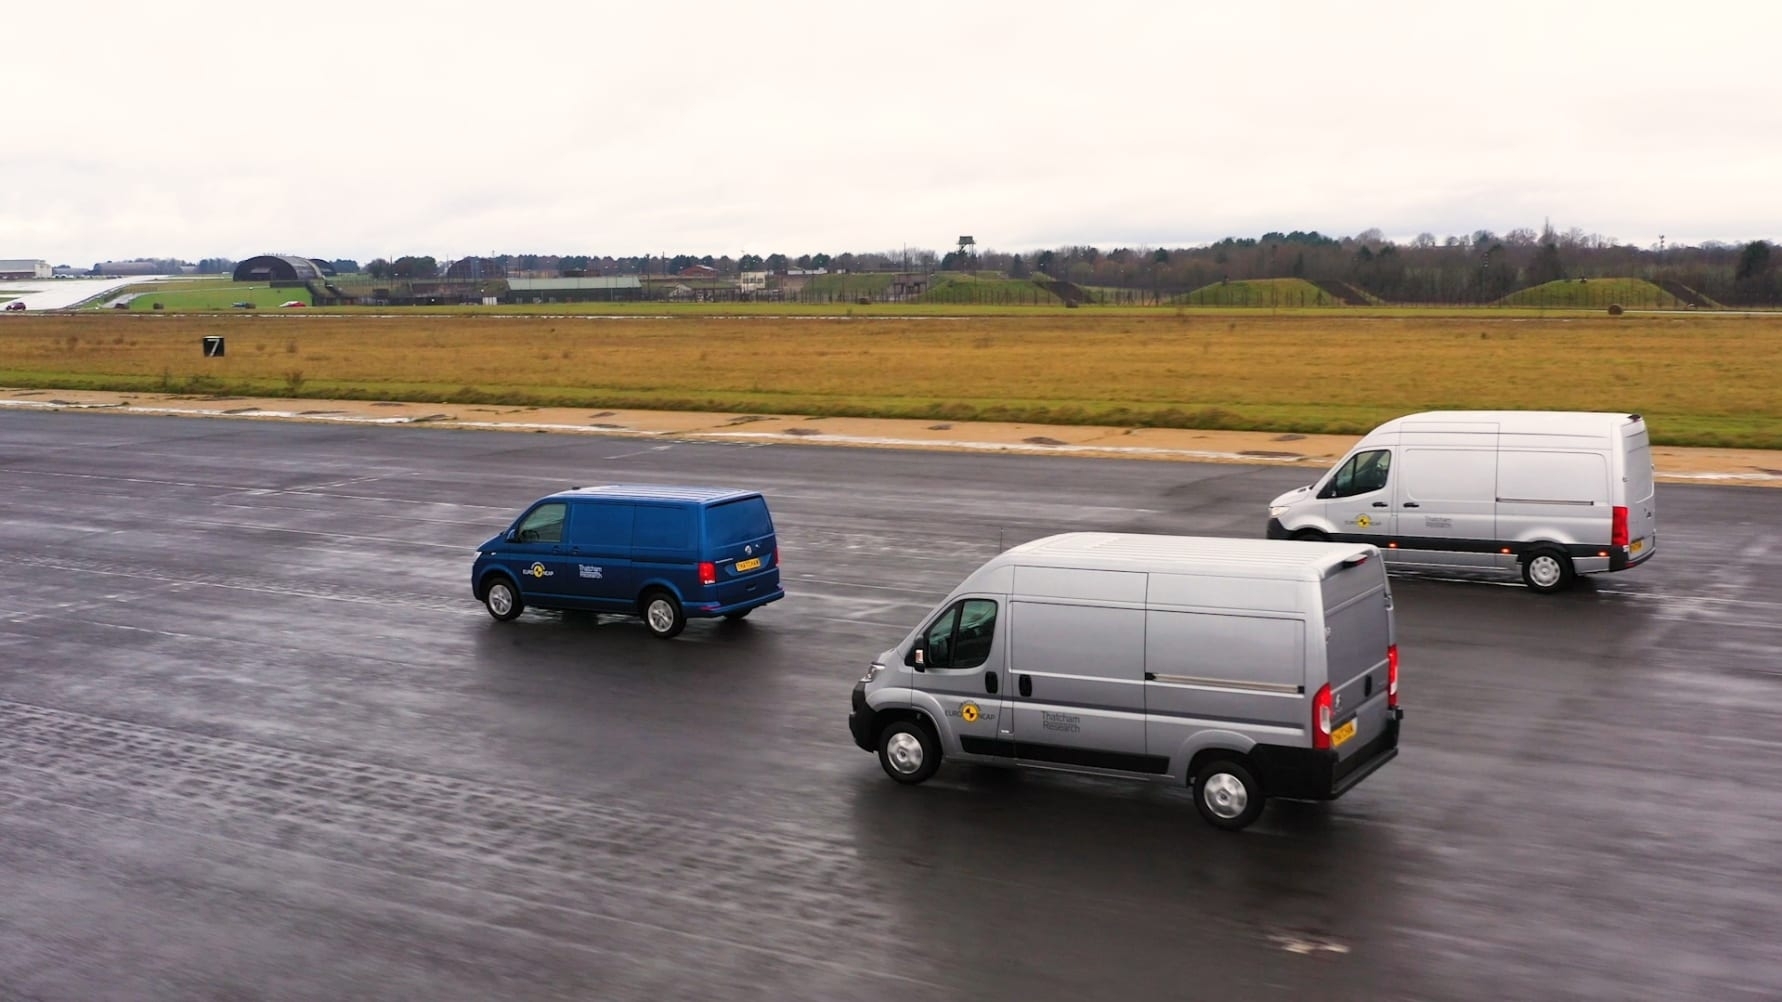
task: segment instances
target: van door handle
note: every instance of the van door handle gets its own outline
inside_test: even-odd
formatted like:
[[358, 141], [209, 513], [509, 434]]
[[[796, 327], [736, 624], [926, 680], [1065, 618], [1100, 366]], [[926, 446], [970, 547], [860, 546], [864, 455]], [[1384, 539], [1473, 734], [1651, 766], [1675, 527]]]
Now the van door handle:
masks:
[[990, 694], [997, 694], [999, 689], [999, 684], [997, 676], [994, 672], [987, 672], [984, 677], [985, 691]]
[[1018, 685], [1019, 694], [1023, 697], [1030, 697], [1032, 693], [1032, 683], [1031, 676], [1024, 674], [1019, 676]]
[[1416, 502], [1405, 502], [1403, 507], [1410, 508], [1419, 508], [1420, 504]]
[[1377, 501], [1372, 503], [1372, 507], [1381, 508], [1389, 507], [1389, 503], [1382, 501]]

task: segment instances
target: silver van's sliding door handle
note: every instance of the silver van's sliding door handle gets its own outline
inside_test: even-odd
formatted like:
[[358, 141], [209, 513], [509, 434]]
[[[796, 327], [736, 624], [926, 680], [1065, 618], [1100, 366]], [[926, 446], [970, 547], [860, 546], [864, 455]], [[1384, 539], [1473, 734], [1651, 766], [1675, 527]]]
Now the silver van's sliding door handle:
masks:
[[[1377, 501], [1372, 503], [1372, 507], [1381, 508], [1389, 507], [1389, 503], [1382, 501]], [[1415, 505], [1407, 505], [1411, 507]]]
[[1416, 502], [1406, 502], [1402, 507], [1411, 508], [1419, 508], [1420, 504]]

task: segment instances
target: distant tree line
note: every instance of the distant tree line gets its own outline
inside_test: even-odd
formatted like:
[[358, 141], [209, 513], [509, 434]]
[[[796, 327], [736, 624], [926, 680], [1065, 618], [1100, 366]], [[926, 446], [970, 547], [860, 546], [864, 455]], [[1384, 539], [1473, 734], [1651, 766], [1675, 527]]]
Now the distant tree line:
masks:
[[[675, 275], [693, 265], [704, 265], [729, 278], [744, 272], [806, 270], [865, 272], [989, 271], [1019, 278], [1042, 276], [1086, 286], [1129, 290], [1156, 297], [1177, 295], [1225, 281], [1300, 278], [1329, 287], [1342, 286], [1394, 303], [1486, 303], [1522, 289], [1562, 279], [1641, 278], [1657, 283], [1685, 300], [1692, 294], [1727, 305], [1782, 305], [1782, 254], [1766, 240], [1638, 247], [1574, 228], [1561, 232], [1549, 225], [1497, 233], [1487, 230], [1438, 238], [1429, 232], [1399, 243], [1373, 228], [1352, 236], [1332, 237], [1313, 231], [1273, 232], [1257, 237], [1229, 237], [1205, 246], [1182, 248], [1072, 245], [1026, 253], [979, 250], [938, 252], [915, 248], [859, 253], [696, 255], [499, 254], [488, 257], [511, 275]], [[347, 258], [332, 262], [341, 274], [363, 273], [376, 280], [427, 280], [442, 277], [452, 262], [421, 255], [374, 259], [363, 266]], [[228, 273], [234, 262], [216, 257], [198, 262], [200, 273]]]

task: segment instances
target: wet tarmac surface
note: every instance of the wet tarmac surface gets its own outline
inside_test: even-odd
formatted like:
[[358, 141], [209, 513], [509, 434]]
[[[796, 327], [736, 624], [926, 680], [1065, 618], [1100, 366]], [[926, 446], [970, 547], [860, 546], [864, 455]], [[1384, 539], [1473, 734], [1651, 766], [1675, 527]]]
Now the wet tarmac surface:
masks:
[[[1254, 829], [1232, 836], [1204, 825], [1184, 792], [1142, 784], [949, 767], [921, 788], [894, 785], [846, 733], [847, 693], [865, 665], [998, 546], [1072, 528], [1255, 536], [1268, 499], [1310, 473], [1257, 467], [671, 443], [524, 434], [5, 412], [0, 432], [0, 999], [1152, 999], [1761, 999], [1782, 989], [1782, 588], [1782, 494], [1741, 488], [1660, 487], [1660, 553], [1650, 564], [1547, 599], [1502, 582], [1395, 577], [1407, 718], [1402, 756], [1333, 805], [1272, 805]], [[535, 496], [572, 484], [630, 479], [761, 486], [778, 518], [789, 598], [738, 624], [692, 623], [677, 641], [652, 640], [637, 621], [535, 613], [495, 624], [468, 593], [471, 549]]]

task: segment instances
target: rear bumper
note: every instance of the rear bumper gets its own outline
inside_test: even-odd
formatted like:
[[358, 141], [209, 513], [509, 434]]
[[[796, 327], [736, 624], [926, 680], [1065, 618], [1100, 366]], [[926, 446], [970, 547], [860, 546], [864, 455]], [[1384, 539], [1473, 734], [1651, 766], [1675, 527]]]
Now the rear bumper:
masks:
[[723, 616], [752, 609], [776, 601], [785, 597], [784, 589], [776, 589], [771, 592], [727, 605], [721, 605], [717, 603], [689, 604], [684, 607], [685, 614], [690, 618]]
[[1657, 537], [1655, 531], [1644, 540], [1641, 551], [1637, 556], [1629, 557], [1624, 546], [1611, 550], [1609, 564], [1609, 571], [1619, 571], [1634, 567], [1648, 560], [1657, 552]]
[[1404, 711], [1394, 709], [1380, 734], [1348, 758], [1339, 761], [1336, 752], [1258, 744], [1249, 755], [1260, 771], [1259, 778], [1266, 796], [1277, 798], [1304, 800], [1333, 800], [1343, 795], [1397, 755], [1400, 724]]
[[874, 723], [875, 711], [867, 705], [864, 682], [857, 682], [852, 692], [852, 702], [848, 722], [851, 735], [858, 746], [867, 751], [874, 751]]

